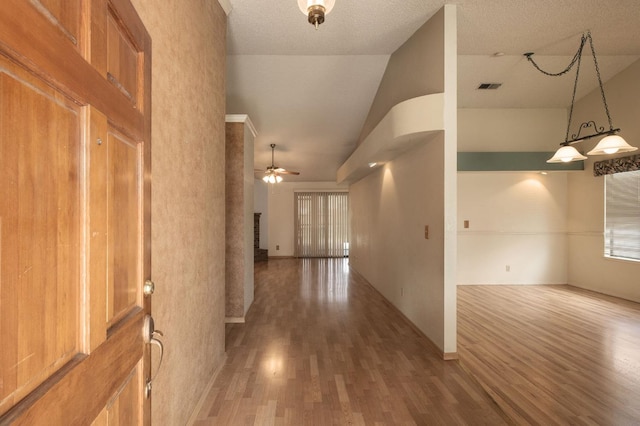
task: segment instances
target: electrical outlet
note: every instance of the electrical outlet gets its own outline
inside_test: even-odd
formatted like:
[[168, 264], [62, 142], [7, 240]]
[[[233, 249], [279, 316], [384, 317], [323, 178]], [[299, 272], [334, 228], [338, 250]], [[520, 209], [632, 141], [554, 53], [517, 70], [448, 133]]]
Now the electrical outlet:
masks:
[[429, 239], [429, 226], [427, 225], [425, 225], [425, 239]]
[[276, 250], [280, 251], [279, 250], [279, 247], [281, 246], [277, 245], [276, 246]]
[[464, 228], [467, 229], [470, 227], [470, 223], [469, 220], [464, 220]]
[[506, 272], [510, 272], [510, 265], [506, 265], [505, 270], [506, 268]]

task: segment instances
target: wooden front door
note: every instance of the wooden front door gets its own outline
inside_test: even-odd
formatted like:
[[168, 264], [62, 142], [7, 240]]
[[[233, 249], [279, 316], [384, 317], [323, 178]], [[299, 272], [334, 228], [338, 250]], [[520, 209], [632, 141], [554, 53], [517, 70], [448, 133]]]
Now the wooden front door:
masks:
[[144, 393], [149, 373], [149, 345], [144, 344], [142, 332], [145, 315], [150, 314], [150, 297], [142, 294], [143, 283], [150, 278], [150, 132], [151, 40], [129, 0], [1, 0], [0, 5], [0, 424], [57, 425], [124, 425], [149, 424], [150, 404]]

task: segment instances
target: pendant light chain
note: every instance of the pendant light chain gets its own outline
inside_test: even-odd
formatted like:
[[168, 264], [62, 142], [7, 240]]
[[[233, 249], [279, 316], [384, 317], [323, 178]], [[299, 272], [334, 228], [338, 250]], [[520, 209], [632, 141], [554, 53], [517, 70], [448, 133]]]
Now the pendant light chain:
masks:
[[588, 31], [587, 36], [589, 40], [597, 76], [601, 95], [607, 117], [609, 126], [610, 126], [610, 131], [614, 131], [612, 121], [609, 110], [604, 91], [599, 68], [592, 39], [590, 31], [589, 33]]
[[568, 145], [570, 131], [573, 113], [575, 97], [577, 89], [578, 80], [580, 68], [582, 53], [585, 44], [588, 36], [590, 38], [590, 32], [587, 36], [583, 35], [582, 34], [580, 46], [568, 66], [563, 70], [557, 73], [548, 72], [539, 67], [537, 63], [532, 58], [533, 53], [524, 53], [530, 63], [531, 62], [536, 69], [545, 75], [554, 77], [561, 76], [567, 73], [577, 64], [576, 73], [571, 102], [569, 111], [568, 124], [566, 132], [565, 141], [563, 145]]
[[545, 75], [554, 77], [561, 76], [569, 72], [576, 65], [576, 74], [569, 112], [568, 123], [565, 142], [560, 145], [567, 145], [583, 138], [579, 138], [580, 131], [574, 135], [570, 141], [569, 136], [571, 126], [580, 68], [582, 53], [586, 42], [589, 42], [593, 59], [599, 87], [602, 100], [610, 129], [606, 133], [603, 127], [597, 128], [594, 122], [583, 123], [579, 128], [581, 129], [593, 126], [597, 135], [607, 133], [613, 134], [619, 130], [613, 128], [611, 116], [605, 95], [600, 71], [590, 30], [587, 33], [582, 35], [580, 45], [576, 53], [567, 67], [563, 70], [557, 73], [552, 73], [544, 70], [534, 61], [532, 57], [534, 53], [526, 53], [524, 54], [536, 69]]
[[[532, 63], [535, 68], [542, 73], [548, 76], [552, 76], [554, 77], [563, 75], [569, 72], [576, 63], [580, 60], [582, 53], [583, 48], [587, 38], [583, 35], [581, 40], [581, 44], [573, 58], [567, 67], [563, 70], [557, 73], [548, 72], [540, 68], [536, 62], [534, 61], [532, 57], [534, 53], [525, 53], [524, 56], [526, 56], [528, 61]], [[590, 32], [589, 35], [590, 38]]]
[[575, 80], [573, 90], [570, 108], [569, 113], [567, 129], [565, 139], [565, 144], [568, 145], [570, 129], [572, 121], [574, 106], [575, 98], [577, 90], [578, 81], [580, 69], [582, 52], [585, 42], [585, 38], [583, 35], [581, 44], [577, 54], [578, 58], [577, 63]]

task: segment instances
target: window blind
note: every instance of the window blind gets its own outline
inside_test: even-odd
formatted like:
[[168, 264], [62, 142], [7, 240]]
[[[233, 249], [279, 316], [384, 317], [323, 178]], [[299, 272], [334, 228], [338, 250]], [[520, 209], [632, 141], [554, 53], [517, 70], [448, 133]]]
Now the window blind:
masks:
[[640, 170], [606, 175], [605, 180], [605, 256], [640, 260]]
[[349, 232], [349, 223], [348, 212], [349, 194], [345, 192], [296, 192], [294, 199], [294, 236], [295, 242], [294, 253], [295, 257], [347, 257], [349, 248], [348, 236]]

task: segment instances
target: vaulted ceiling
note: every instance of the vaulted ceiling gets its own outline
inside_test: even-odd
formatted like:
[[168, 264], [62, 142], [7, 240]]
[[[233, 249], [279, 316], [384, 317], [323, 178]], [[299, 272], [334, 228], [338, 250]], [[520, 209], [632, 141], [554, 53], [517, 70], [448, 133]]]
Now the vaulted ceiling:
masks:
[[[258, 132], [255, 142], [255, 167], [262, 170], [272, 162], [269, 144], [276, 143], [276, 165], [301, 172], [300, 176], [286, 176], [288, 181], [335, 181], [337, 169], [353, 151], [390, 55], [446, 3], [457, 5], [458, 29], [458, 108], [527, 108], [568, 107], [574, 75], [557, 78], [546, 77], [531, 67], [522, 54], [535, 51], [535, 59], [547, 69], [559, 71], [567, 65], [577, 50], [582, 32], [591, 31], [603, 79], [607, 80], [640, 58], [640, 5], [637, 0], [449, 0], [336, 0], [336, 5], [319, 29], [315, 30], [300, 11], [295, 0], [229, 0], [232, 7], [228, 24], [227, 91], [227, 114], [249, 114]], [[590, 57], [584, 56], [578, 98], [598, 85]], [[485, 82], [504, 84], [499, 90], [479, 91], [476, 86]]]

